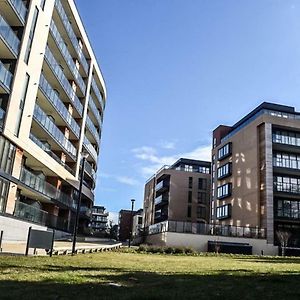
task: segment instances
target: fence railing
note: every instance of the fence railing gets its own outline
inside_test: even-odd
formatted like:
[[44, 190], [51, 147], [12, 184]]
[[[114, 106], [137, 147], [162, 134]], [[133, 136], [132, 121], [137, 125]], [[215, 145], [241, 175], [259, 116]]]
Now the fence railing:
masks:
[[146, 230], [147, 234], [151, 235], [152, 234], [167, 232], [186, 233], [208, 235], [223, 236], [240, 237], [249, 238], [266, 239], [266, 231], [264, 228], [250, 227], [237, 226], [229, 225], [223, 225], [207, 224], [187, 222], [173, 221], [165, 221], [149, 226]]

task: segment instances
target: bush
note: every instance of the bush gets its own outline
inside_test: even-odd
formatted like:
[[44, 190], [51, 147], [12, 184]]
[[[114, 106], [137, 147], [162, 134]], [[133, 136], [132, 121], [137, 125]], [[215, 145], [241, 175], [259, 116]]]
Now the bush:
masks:
[[144, 245], [140, 245], [138, 249], [137, 248], [137, 252], [155, 253], [166, 254], [187, 254], [189, 255], [198, 253], [192, 248], [190, 247], [178, 247], [164, 246]]

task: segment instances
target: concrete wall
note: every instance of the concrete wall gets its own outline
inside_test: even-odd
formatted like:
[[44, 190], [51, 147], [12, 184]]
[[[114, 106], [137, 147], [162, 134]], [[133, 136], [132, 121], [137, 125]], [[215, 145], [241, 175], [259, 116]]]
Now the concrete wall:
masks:
[[[34, 229], [43, 231], [47, 231], [47, 227], [24, 221], [9, 217], [4, 216], [0, 216], [0, 231], [3, 231], [3, 242], [5, 243], [14, 242], [26, 242], [27, 240], [29, 227], [32, 227]], [[62, 238], [70, 234], [60, 231], [55, 231], [55, 238], [57, 239]]]
[[203, 252], [207, 252], [208, 241], [230, 242], [237, 243], [247, 243], [251, 245], [253, 250], [253, 254], [260, 255], [262, 250], [264, 253], [264, 255], [278, 255], [278, 247], [268, 244], [266, 240], [262, 239], [254, 239], [240, 238], [217, 236], [201, 235], [182, 233], [165, 232], [153, 235], [149, 235], [146, 240], [146, 244], [147, 243], [160, 246], [166, 246], [191, 247], [198, 251]]

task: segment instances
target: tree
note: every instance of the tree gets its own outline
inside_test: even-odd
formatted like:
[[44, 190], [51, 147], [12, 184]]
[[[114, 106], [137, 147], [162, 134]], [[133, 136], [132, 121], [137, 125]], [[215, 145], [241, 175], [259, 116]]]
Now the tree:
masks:
[[285, 256], [285, 249], [288, 245], [288, 242], [291, 236], [291, 233], [288, 231], [284, 231], [278, 230], [280, 231], [276, 231], [276, 234], [281, 247], [281, 255], [284, 256]]

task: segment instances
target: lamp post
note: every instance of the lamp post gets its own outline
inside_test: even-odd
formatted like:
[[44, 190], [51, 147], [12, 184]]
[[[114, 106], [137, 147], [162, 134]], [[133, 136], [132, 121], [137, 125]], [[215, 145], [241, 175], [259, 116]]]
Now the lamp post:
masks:
[[77, 205], [75, 223], [73, 233], [72, 256], [73, 255], [75, 255], [76, 251], [76, 242], [78, 229], [78, 225], [79, 219], [80, 209], [82, 194], [82, 187], [83, 183], [85, 166], [85, 162], [89, 155], [85, 152], [82, 152], [81, 155], [82, 159], [82, 163], [80, 175], [80, 179], [79, 192]]
[[130, 249], [131, 245], [132, 234], [133, 220], [133, 215], [134, 205], [135, 199], [131, 199], [131, 215], [130, 226], [130, 230], [129, 241], [128, 246]]

